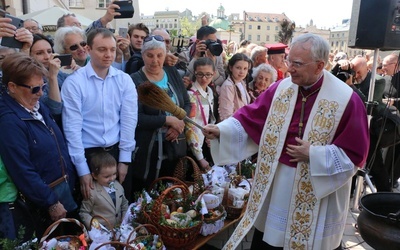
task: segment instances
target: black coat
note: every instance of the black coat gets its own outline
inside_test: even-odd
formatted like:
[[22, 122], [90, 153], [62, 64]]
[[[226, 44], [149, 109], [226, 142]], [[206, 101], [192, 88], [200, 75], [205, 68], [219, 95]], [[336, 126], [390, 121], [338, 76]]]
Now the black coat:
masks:
[[[134, 169], [133, 177], [138, 178], [145, 179], [146, 172], [148, 172], [150, 168], [154, 170], [156, 168], [157, 160], [157, 152], [153, 152], [154, 146], [156, 142], [156, 137], [159, 129], [162, 128], [166, 121], [166, 115], [164, 111], [158, 110], [142, 104], [143, 103], [138, 102], [138, 125], [135, 133], [135, 137], [138, 149], [134, 159], [132, 169]], [[175, 67], [164, 66], [164, 70], [166, 73], [171, 87], [177, 95], [179, 106], [186, 111], [187, 115], [190, 113], [191, 105], [187, 91], [179, 74]], [[141, 68], [139, 71], [131, 75], [136, 87], [148, 80]]]

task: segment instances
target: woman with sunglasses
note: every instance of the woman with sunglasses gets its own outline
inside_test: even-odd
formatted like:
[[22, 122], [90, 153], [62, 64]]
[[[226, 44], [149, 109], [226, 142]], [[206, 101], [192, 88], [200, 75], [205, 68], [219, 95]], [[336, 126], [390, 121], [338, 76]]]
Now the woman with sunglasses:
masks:
[[[138, 124], [135, 137], [138, 148], [132, 167], [128, 170], [134, 170], [132, 183], [135, 183], [134, 191], [140, 191], [144, 188], [147, 188], [157, 176], [157, 159], [161, 159], [158, 163], [161, 168], [160, 176], [171, 176], [177, 163], [178, 159], [171, 154], [167, 157], [167, 151], [172, 148], [172, 142], [177, 146], [187, 147], [184, 132], [185, 125], [183, 121], [163, 111], [154, 109], [139, 102], [138, 111]], [[164, 66], [164, 62], [166, 55], [166, 49], [163, 37], [157, 36], [149, 36], [144, 39], [144, 43], [142, 47], [142, 55], [144, 62], [144, 66], [137, 72], [131, 75], [132, 78], [137, 87], [143, 83], [149, 81], [168, 93], [172, 101], [189, 113], [191, 106], [189, 98], [181, 77], [175, 67]], [[159, 147], [164, 150], [159, 152]], [[128, 192], [127, 197], [132, 197]], [[124, 187], [126, 193], [128, 188]], [[163, 160], [164, 156], [168, 158]]]
[[[18, 194], [17, 201], [9, 203], [16, 225], [15, 230], [19, 231], [19, 226], [25, 226], [25, 239], [31, 239], [33, 233], [40, 238], [48, 226], [53, 222], [59, 219], [72, 216], [69, 212], [75, 212], [77, 206], [72, 196], [71, 188], [75, 180], [75, 171], [71, 163], [64, 137], [58, 126], [53, 119], [48, 108], [40, 100], [46, 85], [43, 80], [48, 72], [42, 64], [33, 58], [23, 53], [17, 53], [5, 58], [2, 66], [3, 72], [2, 84], [6, 87], [7, 91], [0, 100], [0, 156], [11, 179], [18, 191], [24, 197], [23, 201]], [[49, 187], [52, 182], [55, 187]], [[60, 181], [55, 184], [55, 180]]]

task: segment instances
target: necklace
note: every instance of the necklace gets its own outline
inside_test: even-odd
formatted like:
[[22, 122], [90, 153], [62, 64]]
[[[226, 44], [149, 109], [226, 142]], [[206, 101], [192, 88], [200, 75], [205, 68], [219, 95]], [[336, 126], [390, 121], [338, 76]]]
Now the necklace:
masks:
[[319, 91], [322, 88], [320, 87], [313, 91], [305, 97], [303, 93], [302, 92], [301, 87], [299, 87], [299, 91], [302, 97], [301, 112], [300, 114], [299, 129], [298, 135], [300, 139], [302, 139], [303, 131], [304, 122], [303, 124], [304, 114], [305, 104], [307, 100], [307, 98], [308, 98], [312, 95]]

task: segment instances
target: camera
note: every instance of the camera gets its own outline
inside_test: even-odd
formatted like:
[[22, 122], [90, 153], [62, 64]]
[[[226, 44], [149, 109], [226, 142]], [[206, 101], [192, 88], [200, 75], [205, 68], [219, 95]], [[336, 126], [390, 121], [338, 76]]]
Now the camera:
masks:
[[209, 39], [204, 42], [207, 47], [211, 53], [215, 56], [220, 56], [223, 51], [223, 49], [222, 45], [218, 42]]
[[332, 70], [331, 73], [344, 82], [346, 82], [352, 75], [354, 78], [355, 74], [354, 70], [350, 69], [344, 70], [341, 68], [339, 64], [336, 64]]

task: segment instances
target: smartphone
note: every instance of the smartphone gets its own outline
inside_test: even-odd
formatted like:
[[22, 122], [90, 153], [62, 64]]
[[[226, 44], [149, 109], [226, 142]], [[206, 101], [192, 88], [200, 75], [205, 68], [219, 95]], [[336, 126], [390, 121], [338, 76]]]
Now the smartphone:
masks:
[[72, 55], [70, 54], [63, 54], [61, 55], [57, 55], [53, 57], [55, 58], [59, 58], [61, 62], [61, 66], [67, 66], [71, 65], [72, 61]]
[[134, 14], [134, 10], [132, 0], [129, 0], [125, 1], [114, 1], [113, 4], [119, 5], [120, 9], [116, 9], [115, 11], [121, 13], [121, 15], [113, 17], [116, 19], [128, 18], [132, 18]]
[[127, 36], [128, 28], [120, 27], [119, 30], [119, 32], [118, 32], [121, 37], [126, 38], [127, 38]]
[[[18, 48], [18, 49], [22, 48], [23, 44], [23, 43], [15, 39], [15, 37], [2, 37], [1, 41], [1, 45], [4, 46], [14, 48]], [[12, 24], [18, 29], [22, 27], [23, 27], [23, 22], [25, 22], [21, 19], [13, 16], [9, 14], [4, 11], [0, 11], [0, 16], [4, 17], [9, 18], [12, 20], [11, 24]]]

